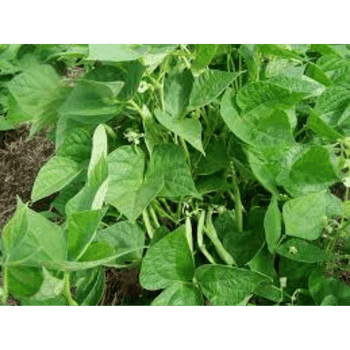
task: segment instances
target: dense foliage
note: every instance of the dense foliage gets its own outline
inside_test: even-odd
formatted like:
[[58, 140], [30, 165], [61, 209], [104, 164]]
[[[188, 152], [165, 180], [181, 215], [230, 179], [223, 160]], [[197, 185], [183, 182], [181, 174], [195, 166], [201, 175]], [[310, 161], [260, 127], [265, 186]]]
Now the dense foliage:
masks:
[[57, 193], [51, 211], [35, 212], [18, 198], [16, 213], [3, 229], [1, 238], [2, 302], [12, 295], [24, 305], [98, 305], [105, 289], [104, 267], [139, 268], [142, 288], [160, 292], [150, 305], [350, 305], [350, 289], [333, 270], [348, 271], [350, 207], [348, 199], [350, 128], [350, 51], [346, 45], [0, 45], [0, 129], [7, 130], [29, 122], [32, 135], [45, 128], [56, 146], [55, 155], [40, 169], [32, 189], [32, 203]]

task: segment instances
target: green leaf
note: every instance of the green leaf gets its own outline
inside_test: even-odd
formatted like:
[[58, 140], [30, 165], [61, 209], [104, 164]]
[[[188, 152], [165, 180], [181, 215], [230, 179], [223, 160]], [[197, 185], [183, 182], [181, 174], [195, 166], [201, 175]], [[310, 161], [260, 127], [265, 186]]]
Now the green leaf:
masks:
[[98, 228], [101, 221], [106, 211], [104, 208], [99, 210], [91, 210], [76, 212], [71, 213], [67, 215], [67, 230], [68, 250], [69, 260], [78, 260], [83, 254], [87, 249], [94, 239]]
[[24, 306], [68, 306], [66, 298], [62, 297], [57, 297], [55, 298], [51, 298], [40, 300], [34, 299], [36, 298], [22, 299], [21, 301], [21, 305]]
[[54, 156], [41, 168], [35, 180], [31, 196], [32, 201], [36, 201], [46, 197], [60, 190], [70, 183], [82, 170], [82, 167], [76, 162], [68, 158], [58, 156]]
[[230, 188], [230, 186], [227, 182], [226, 177], [225, 179], [222, 172], [218, 172], [207, 176], [199, 176], [196, 180], [196, 187], [198, 191], [199, 194], [202, 195], [207, 193], [220, 191], [224, 191]]
[[200, 70], [207, 67], [215, 56], [218, 49], [219, 44], [196, 44], [194, 45], [195, 49], [195, 53], [196, 57], [191, 63], [191, 67], [196, 70]]
[[[262, 228], [262, 216], [261, 219], [255, 210], [254, 210], [249, 213], [250, 218], [250, 222], [248, 221], [246, 230], [239, 232], [234, 219], [232, 213], [226, 212], [218, 216], [214, 223], [214, 226], [217, 232], [218, 236], [222, 242], [225, 249], [232, 255], [238, 266], [243, 266], [253, 258], [262, 247], [264, 240], [264, 234]], [[251, 242], [248, 245], [247, 242]]]
[[203, 298], [200, 289], [191, 284], [188, 285], [179, 283], [174, 283], [164, 290], [151, 304], [151, 306], [198, 306], [203, 305]]
[[174, 119], [182, 118], [185, 114], [189, 103], [189, 99], [192, 88], [193, 82], [193, 78], [192, 74], [190, 70], [185, 70], [182, 72], [177, 72], [171, 73], [165, 78], [164, 83], [164, 95], [165, 109], [172, 117]]
[[133, 44], [89, 44], [89, 55], [85, 60], [118, 62], [135, 60], [144, 56], [148, 53], [150, 49], [149, 45]]
[[194, 275], [194, 260], [186, 237], [185, 226], [182, 226], [177, 229], [160, 240], [149, 248], [142, 262], [140, 277], [140, 282], [143, 288], [154, 290], [166, 288], [177, 282], [191, 282]]
[[337, 132], [343, 134], [348, 132], [350, 128], [350, 92], [346, 89], [342, 87], [338, 86], [328, 87], [324, 92], [317, 100], [314, 110], [317, 114], [323, 121]]
[[283, 295], [280, 289], [273, 285], [272, 284], [263, 282], [257, 288], [253, 293], [259, 296], [272, 301], [277, 302], [281, 301], [283, 299]]
[[168, 144], [156, 147], [153, 152], [146, 175], [146, 181], [158, 182], [163, 181], [163, 186], [157, 196], [159, 197], [178, 198], [182, 198], [186, 196], [191, 196], [201, 198], [196, 189], [191, 174], [191, 172], [186, 162], [185, 155], [179, 147], [173, 144]]
[[263, 247], [254, 257], [248, 264], [251, 270], [271, 277], [275, 282], [277, 279], [277, 273], [274, 266], [274, 255], [270, 253], [266, 245], [263, 246]]
[[71, 159], [76, 162], [80, 163], [88, 159], [89, 159], [92, 149], [92, 141], [91, 132], [81, 127], [77, 127], [66, 131], [62, 145], [59, 148], [57, 152], [58, 156]]
[[331, 185], [339, 180], [339, 176], [337, 173], [334, 157], [326, 147], [315, 145], [302, 147], [298, 151], [298, 148], [290, 149], [291, 156], [285, 158], [285, 163], [281, 172], [277, 177], [277, 181], [280, 185], [284, 186], [289, 193], [294, 196], [298, 196], [327, 189]]
[[48, 65], [41, 65], [35, 62], [33, 62], [28, 69], [11, 80], [8, 86], [10, 93], [14, 96], [23, 112], [29, 115], [31, 119], [37, 122], [40, 120], [44, 120], [46, 124], [56, 123], [58, 115], [57, 113], [67, 94], [67, 89], [60, 85], [59, 81], [59, 77], [52, 66]]
[[293, 59], [300, 60], [301, 58], [297, 52], [291, 48], [291, 45], [277, 44], [259, 44], [258, 47], [259, 52], [264, 55], [282, 57], [288, 59]]
[[170, 114], [157, 108], [154, 112], [157, 119], [160, 123], [168, 129], [188, 142], [195, 148], [202, 153], [205, 154], [202, 143], [202, 129], [201, 124], [199, 120], [195, 118], [188, 118], [178, 119], [174, 117]]
[[75, 195], [66, 205], [66, 212], [68, 216], [70, 213], [93, 209], [101, 209], [104, 202], [108, 187], [108, 175], [107, 152], [107, 138], [106, 131], [103, 125], [99, 125], [95, 130], [93, 138], [93, 145], [88, 171], [88, 177], [87, 182], [80, 192]]
[[99, 66], [94, 69], [86, 75], [87, 79], [104, 82], [123, 82], [124, 85], [118, 96], [119, 99], [129, 99], [133, 97], [137, 91], [139, 85], [146, 67], [142, 65], [139, 61], [130, 61], [128, 62], [120, 63], [116, 66], [117, 65], [105, 65]]
[[0, 131], [11, 130], [16, 128], [15, 125], [14, 125], [6, 119], [0, 117]]
[[77, 288], [76, 295], [76, 300], [80, 306], [94, 306], [98, 305], [101, 300], [103, 296], [105, 284], [103, 267], [96, 267], [98, 268], [91, 269], [83, 272], [83, 276], [79, 278], [76, 284]]
[[334, 85], [334, 84], [321, 67], [316, 64], [309, 62], [307, 68], [307, 72], [308, 76], [322, 84], [327, 87], [330, 86]]
[[[84, 252], [79, 259], [79, 262], [94, 262], [108, 259], [111, 257], [115, 256], [113, 249], [108, 243], [104, 242], [92, 242], [87, 248]], [[98, 265], [103, 265], [103, 263], [102, 263]]]
[[195, 78], [190, 98], [188, 110], [192, 110], [197, 109], [206, 105], [210, 103], [224, 91], [242, 72], [236, 73], [231, 73], [222, 71], [212, 70], [207, 70], [199, 76]]
[[28, 208], [19, 200], [17, 206], [16, 213], [5, 227], [3, 231], [2, 238], [3, 253], [5, 254], [5, 264], [12, 266], [22, 265], [23, 266], [36, 267], [43, 261], [66, 259], [67, 255], [66, 240], [63, 231], [60, 226], [53, 223], [46, 219], [41, 215]]
[[44, 279], [42, 269], [40, 268], [17, 266], [19, 267], [8, 267], [8, 283], [9, 293], [16, 298], [26, 298], [30, 297], [34, 295], [39, 291]]
[[320, 236], [324, 227], [323, 224], [323, 219], [326, 213], [326, 191], [314, 193], [293, 199], [284, 204], [283, 209], [283, 216], [287, 235], [315, 241]]
[[334, 278], [325, 278], [324, 273], [322, 269], [317, 269], [312, 272], [309, 279], [309, 290], [314, 300], [317, 305], [329, 305], [346, 306], [350, 305], [350, 289], [345, 283]]
[[211, 139], [207, 147], [206, 157], [201, 157], [198, 164], [197, 175], [209, 175], [223, 169], [227, 169], [230, 160], [228, 155], [227, 148], [224, 141], [224, 137], [215, 137], [214, 135]]
[[252, 271], [228, 266], [218, 265], [203, 265], [196, 269], [196, 278], [199, 283], [203, 293], [214, 306], [224, 306], [237, 305], [239, 304], [248, 297], [253, 294], [260, 284], [264, 282], [270, 282], [268, 277]]
[[109, 179], [109, 184], [106, 196], [106, 202], [114, 206], [131, 221], [136, 220], [143, 210], [148, 206], [151, 201], [158, 193], [163, 185], [162, 179], [158, 178], [154, 179], [144, 179], [145, 157], [142, 151], [131, 146], [123, 146], [110, 153], [108, 157]]
[[92, 80], [81, 79], [73, 89], [71, 93], [60, 108], [60, 117], [69, 118], [87, 124], [92, 124], [96, 125], [107, 121], [120, 113], [121, 107], [114, 104], [117, 96], [124, 86], [124, 82], [100, 82]]
[[268, 248], [271, 253], [274, 253], [277, 247], [278, 242], [281, 236], [281, 214], [278, 207], [278, 202], [277, 197], [278, 196], [274, 195], [271, 200], [270, 204], [265, 215], [264, 222], [265, 235]]
[[115, 253], [117, 254], [132, 250], [133, 252], [125, 255], [120, 259], [115, 262], [118, 264], [124, 264], [128, 262], [140, 261], [142, 259], [144, 244], [145, 246], [145, 234], [143, 230], [136, 224], [128, 221], [123, 221], [109, 226], [105, 229], [97, 231], [95, 241], [108, 243], [110, 247], [112, 247]]
[[245, 142], [254, 147], [261, 148], [273, 148], [277, 151], [284, 147], [289, 147], [295, 143], [292, 133], [291, 125], [287, 114], [281, 110], [270, 111], [265, 117], [258, 120], [256, 124], [252, 121], [241, 117], [238, 112], [237, 107], [235, 104], [235, 95], [232, 94], [232, 90], [228, 89], [222, 98], [221, 109], [221, 114], [226, 124], [234, 134]]
[[[240, 89], [237, 95], [237, 104], [242, 110], [242, 114], [244, 115], [248, 113], [253, 114], [259, 114], [266, 111], [266, 109], [275, 109], [279, 108], [284, 109], [288, 109], [292, 107], [303, 98], [304, 94], [300, 92], [291, 90], [266, 81], [260, 81], [258, 82], [249, 83]], [[286, 76], [284, 79], [288, 79]]]
[[276, 252], [281, 255], [285, 257], [299, 262], [308, 263], [316, 263], [324, 261], [329, 260], [331, 257], [318, 247], [304, 240], [296, 238], [291, 238], [284, 242], [278, 247]]

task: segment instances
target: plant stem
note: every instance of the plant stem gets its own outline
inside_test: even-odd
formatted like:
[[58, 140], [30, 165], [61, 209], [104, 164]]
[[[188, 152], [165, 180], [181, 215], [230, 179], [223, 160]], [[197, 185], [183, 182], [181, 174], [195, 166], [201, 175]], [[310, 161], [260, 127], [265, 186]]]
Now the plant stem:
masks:
[[65, 271], [64, 274], [64, 295], [66, 298], [70, 306], [79, 306], [79, 305], [72, 297], [70, 289], [70, 275], [68, 271]]
[[148, 235], [151, 240], [153, 237], [153, 231], [154, 231], [152, 226], [150, 222], [149, 216], [147, 212], [147, 209], [144, 209], [142, 213], [143, 220], [145, 224], [147, 232]]
[[190, 157], [187, 146], [185, 140], [181, 137], [179, 137], [181, 144], [186, 154], [186, 156], [189, 166], [190, 164]]

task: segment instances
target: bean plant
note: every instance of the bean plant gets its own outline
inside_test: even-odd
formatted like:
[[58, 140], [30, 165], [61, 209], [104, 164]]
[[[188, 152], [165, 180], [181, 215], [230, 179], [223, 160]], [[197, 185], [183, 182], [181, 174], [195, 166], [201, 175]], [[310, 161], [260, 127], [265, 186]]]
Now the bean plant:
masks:
[[[350, 183], [350, 49], [348, 45], [233, 45], [229, 44], [171, 45], [0, 45], [0, 129], [5, 130], [24, 124], [30, 125], [30, 137], [43, 129], [55, 145], [55, 152], [39, 172], [34, 182], [29, 204], [18, 198], [16, 211], [2, 231], [0, 261], [3, 285], [0, 291], [3, 305], [10, 295], [20, 300], [22, 305], [100, 305], [106, 287], [104, 268], [140, 269], [139, 281], [144, 290], [157, 291], [155, 299], [148, 302], [155, 305], [350, 305], [350, 289], [340, 278], [349, 270], [350, 248], [349, 231], [350, 203], [348, 198]], [[56, 194], [49, 210], [37, 212], [30, 208], [30, 204], [48, 197]]]

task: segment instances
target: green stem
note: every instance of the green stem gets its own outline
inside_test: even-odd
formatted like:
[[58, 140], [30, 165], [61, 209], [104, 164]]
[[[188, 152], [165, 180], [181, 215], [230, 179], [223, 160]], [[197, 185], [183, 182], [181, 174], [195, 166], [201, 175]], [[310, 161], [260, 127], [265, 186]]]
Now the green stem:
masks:
[[68, 271], [65, 271], [64, 274], [64, 296], [65, 296], [67, 300], [69, 305], [72, 306], [79, 306], [79, 305], [72, 297], [70, 289], [70, 275]]
[[191, 162], [190, 161], [190, 157], [187, 146], [185, 140], [181, 137], [179, 137], [181, 144], [186, 154], [186, 156], [189, 166]]
[[147, 209], [144, 209], [144, 211], [142, 213], [143, 220], [145, 224], [148, 235], [151, 240], [153, 237], [153, 231], [154, 231], [152, 226], [150, 222], [149, 216], [147, 212]]

